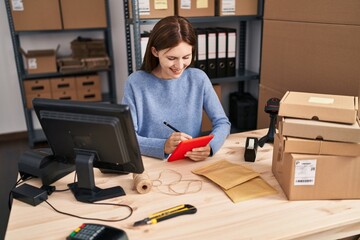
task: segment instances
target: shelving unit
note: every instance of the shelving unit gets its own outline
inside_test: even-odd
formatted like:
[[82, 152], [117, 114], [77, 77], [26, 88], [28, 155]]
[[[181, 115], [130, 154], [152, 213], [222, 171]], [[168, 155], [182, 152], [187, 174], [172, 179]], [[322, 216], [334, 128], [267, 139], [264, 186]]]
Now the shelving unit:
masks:
[[[45, 30], [23, 31], [16, 31], [15, 28], [11, 12], [10, 0], [6, 0], [6, 10], [8, 15], [9, 23], [15, 58], [17, 72], [25, 117], [28, 134], [29, 145], [33, 148], [36, 143], [45, 142], [46, 138], [42, 130], [43, 129], [35, 129], [34, 122], [34, 110], [27, 108], [24, 87], [24, 81], [35, 79], [41, 79], [61, 77], [72, 76], [82, 76], [101, 72], [105, 72], [106, 78], [107, 78], [108, 92], [102, 94], [102, 101], [112, 103], [116, 103], [116, 96], [115, 73], [113, 65], [114, 62], [113, 53], [111, 31], [111, 25], [109, 13], [109, 4], [108, 0], [105, 0], [107, 28], [90, 28], [82, 29], [60, 30]], [[106, 50], [111, 63], [108, 69], [104, 70], [96, 70], [67, 73], [62, 73], [58, 72], [54, 73], [38, 74], [27, 74], [24, 64], [22, 54], [20, 50], [21, 47], [20, 42], [21, 37], [26, 35], [28, 36], [54, 34], [62, 34], [72, 32], [77, 33], [86, 32], [99, 32], [103, 34], [104, 40], [107, 48]]]
[[[211, 79], [212, 83], [220, 83], [239, 82], [239, 83], [251, 80], [259, 79], [259, 72], [254, 72], [246, 69], [246, 65], [245, 61], [247, 29], [249, 21], [260, 21], [262, 24], [263, 8], [263, 0], [258, 0], [258, 14], [253, 16], [225, 16], [203, 17], [187, 17], [188, 20], [195, 25], [199, 23], [217, 23], [221, 22], [221, 24], [233, 22], [239, 23], [238, 42], [237, 46], [238, 50], [236, 75], [232, 77], [216, 78]], [[125, 26], [126, 32], [127, 53], [128, 63], [128, 71], [130, 75], [134, 70], [133, 64], [137, 70], [140, 68], [142, 62], [141, 55], [141, 47], [140, 43], [141, 35], [141, 31], [140, 26], [145, 25], [153, 25], [160, 20], [158, 19], [139, 19], [138, 0], [131, 1], [125, 0], [124, 3]], [[131, 15], [134, 18], [130, 18], [130, 11], [129, 13], [130, 5], [131, 3]], [[134, 52], [133, 54], [132, 48], [134, 48]]]

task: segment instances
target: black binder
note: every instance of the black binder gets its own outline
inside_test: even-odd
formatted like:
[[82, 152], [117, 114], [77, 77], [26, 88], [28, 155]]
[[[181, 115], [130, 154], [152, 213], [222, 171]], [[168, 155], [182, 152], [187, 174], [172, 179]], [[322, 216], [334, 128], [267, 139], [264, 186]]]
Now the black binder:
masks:
[[206, 49], [207, 63], [207, 72], [206, 72], [209, 78], [215, 78], [217, 77], [216, 74], [217, 69], [216, 68], [216, 43], [216, 30], [213, 28], [207, 28], [206, 31], [206, 35], [207, 45]]
[[221, 28], [216, 28], [216, 60], [217, 58], [216, 65], [216, 75], [218, 78], [221, 77], [226, 77], [227, 75], [227, 59], [226, 61], [227, 50], [226, 46], [228, 45], [226, 44], [227, 38], [227, 33], [225, 29]]
[[227, 35], [226, 46], [227, 51], [226, 55], [227, 63], [226, 61], [227, 71], [227, 76], [235, 76], [236, 74], [236, 46], [237, 40], [236, 29], [228, 28], [226, 28]]
[[207, 50], [206, 51], [207, 45], [206, 34], [206, 30], [199, 28], [197, 30], [196, 28], [197, 42], [197, 47], [196, 54], [195, 59], [196, 57], [195, 67], [200, 69], [204, 71], [205, 72], [207, 72], [207, 58], [206, 54]]

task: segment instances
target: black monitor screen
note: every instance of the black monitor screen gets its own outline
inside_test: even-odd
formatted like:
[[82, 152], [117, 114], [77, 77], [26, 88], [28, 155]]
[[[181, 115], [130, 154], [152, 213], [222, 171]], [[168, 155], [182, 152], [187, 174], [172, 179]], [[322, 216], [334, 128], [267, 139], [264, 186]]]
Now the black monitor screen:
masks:
[[96, 196], [94, 196], [99, 189], [94, 185], [92, 167], [96, 167], [104, 171], [124, 173], [142, 173], [144, 169], [138, 144], [129, 108], [127, 105], [71, 101], [65, 100], [43, 99], [33, 99], [33, 105], [41, 125], [54, 156], [54, 161], [60, 161], [66, 164], [75, 164], [78, 180], [79, 181], [69, 186], [79, 201], [92, 202], [115, 196], [103, 196], [104, 191]]

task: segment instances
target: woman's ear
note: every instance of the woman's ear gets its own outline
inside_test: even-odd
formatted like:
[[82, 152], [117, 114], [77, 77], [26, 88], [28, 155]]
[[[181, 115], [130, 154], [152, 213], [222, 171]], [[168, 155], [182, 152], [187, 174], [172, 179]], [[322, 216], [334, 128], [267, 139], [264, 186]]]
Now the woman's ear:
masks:
[[156, 47], [151, 47], [151, 50], [152, 54], [156, 57], [160, 57], [158, 55], [158, 51], [154, 48]]

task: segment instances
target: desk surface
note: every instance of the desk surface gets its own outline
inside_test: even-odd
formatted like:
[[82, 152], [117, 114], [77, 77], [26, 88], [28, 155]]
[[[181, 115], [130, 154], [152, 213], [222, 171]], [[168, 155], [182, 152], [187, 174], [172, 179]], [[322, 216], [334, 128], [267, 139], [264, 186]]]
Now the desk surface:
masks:
[[[145, 157], [143, 158], [146, 171], [151, 179], [156, 179], [163, 170], [172, 169], [182, 174], [184, 180], [189, 179], [203, 179], [203, 185], [200, 192], [177, 196], [170, 196], [162, 193], [153, 188], [148, 194], [138, 194], [133, 188], [132, 175], [121, 176], [111, 175], [104, 175], [95, 169], [97, 187], [104, 188], [119, 184], [123, 187], [128, 195], [105, 201], [117, 203], [128, 204], [134, 208], [134, 212], [132, 216], [124, 221], [111, 223], [103, 222], [99, 223], [123, 229], [127, 232], [129, 239], [173, 239], [228, 239], [335, 239], [360, 234], [360, 200], [288, 201], [271, 171], [272, 145], [268, 144], [258, 149], [256, 163], [245, 163], [243, 157], [245, 140], [246, 136], [261, 137], [267, 133], [264, 129], [251, 132], [234, 134], [230, 135], [221, 149], [214, 157], [202, 162], [178, 161], [169, 163]], [[221, 159], [225, 159], [234, 163], [245, 164], [250, 166], [256, 171], [271, 185], [277, 189], [278, 194], [245, 201], [234, 204], [217, 186], [205, 178], [192, 174], [191, 170]], [[45, 202], [35, 207], [14, 200], [7, 233], [5, 239], [9, 240], [28, 239], [63, 239], [82, 223], [95, 221], [88, 221], [66, 216], [55, 212]], [[119, 218], [128, 214], [127, 210], [111, 206], [101, 206], [82, 203], [75, 201], [71, 191], [52, 194], [47, 200], [59, 210], [87, 217], [104, 218]], [[199, 210], [196, 214], [180, 216], [157, 224], [137, 227], [131, 226], [134, 222], [144, 218], [148, 215], [181, 204], [191, 204]], [[66, 188], [66, 184], [72, 182], [74, 175], [70, 174], [55, 184], [58, 190]], [[39, 180], [32, 180], [31, 185], [39, 184]]]

